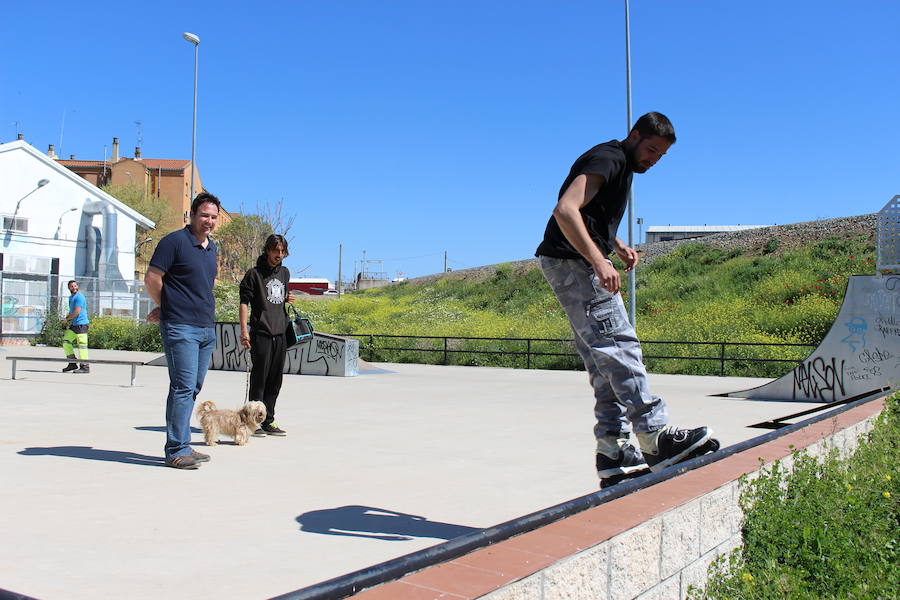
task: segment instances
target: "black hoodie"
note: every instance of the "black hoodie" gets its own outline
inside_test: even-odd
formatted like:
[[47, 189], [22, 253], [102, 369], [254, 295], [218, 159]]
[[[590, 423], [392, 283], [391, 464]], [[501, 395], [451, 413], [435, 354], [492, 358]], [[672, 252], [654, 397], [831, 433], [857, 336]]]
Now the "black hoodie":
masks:
[[282, 265], [272, 268], [268, 266], [266, 254], [262, 254], [257, 260], [256, 266], [247, 271], [239, 286], [240, 304], [246, 304], [250, 307], [249, 326], [252, 332], [271, 336], [284, 334], [288, 323], [285, 303], [288, 292], [288, 284], [290, 276], [289, 270]]

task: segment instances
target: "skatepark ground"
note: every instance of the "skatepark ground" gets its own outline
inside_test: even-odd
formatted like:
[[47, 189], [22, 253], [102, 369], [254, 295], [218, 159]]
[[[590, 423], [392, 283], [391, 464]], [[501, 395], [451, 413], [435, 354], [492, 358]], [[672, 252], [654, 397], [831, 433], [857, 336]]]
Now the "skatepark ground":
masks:
[[[206, 448], [197, 428], [193, 447], [213, 457], [196, 472], [163, 467], [167, 373], [164, 367], [140, 366], [135, 387], [128, 387], [129, 367], [97, 364], [89, 375], [61, 373], [62, 363], [19, 362], [16, 380], [11, 380], [9, 360], [0, 362], [0, 490], [0, 588], [44, 600], [101, 598], [266, 599], [417, 550], [598, 490], [593, 461], [592, 400], [584, 372], [397, 364], [361, 364], [357, 378], [285, 375], [276, 418], [288, 437], [253, 438], [243, 448], [228, 441]], [[813, 407], [819, 403], [763, 401], [713, 396], [762, 384], [765, 379], [650, 375], [652, 391], [668, 400], [672, 424], [683, 426], [711, 425], [724, 447], [767, 432], [747, 425]], [[200, 400], [213, 400], [221, 408], [238, 408], [243, 401], [245, 374], [210, 370]], [[159, 354], [91, 350], [91, 357], [150, 360]], [[59, 356], [59, 349], [6, 347], [0, 355]]]

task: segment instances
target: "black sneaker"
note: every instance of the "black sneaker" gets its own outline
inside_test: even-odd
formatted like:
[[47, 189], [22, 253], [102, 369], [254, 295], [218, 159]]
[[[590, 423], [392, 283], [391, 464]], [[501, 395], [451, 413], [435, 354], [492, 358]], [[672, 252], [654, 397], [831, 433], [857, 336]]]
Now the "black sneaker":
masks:
[[629, 478], [636, 477], [648, 473], [648, 466], [641, 452], [636, 449], [632, 444], [628, 443], [620, 447], [617, 458], [611, 458], [600, 452], [596, 452], [596, 462], [597, 474], [601, 481], [601, 489]]
[[255, 437], [266, 437], [266, 432], [261, 428], [257, 428], [251, 435]]
[[78, 365], [75, 363], [69, 363], [67, 366], [62, 369], [62, 372], [67, 372], [74, 371], [78, 369]]
[[90, 369], [89, 365], [83, 364], [85, 365], [82, 365], [77, 369], [72, 372], [76, 373], [90, 373]]
[[286, 436], [287, 432], [279, 428], [274, 422], [267, 425], [263, 425], [262, 429], [267, 435], [280, 436]]
[[671, 426], [659, 433], [656, 453], [644, 452], [643, 455], [652, 472], [657, 472], [670, 466], [689, 459], [718, 449], [718, 442], [712, 438], [712, 430], [707, 427], [701, 427], [694, 429], [681, 429]]

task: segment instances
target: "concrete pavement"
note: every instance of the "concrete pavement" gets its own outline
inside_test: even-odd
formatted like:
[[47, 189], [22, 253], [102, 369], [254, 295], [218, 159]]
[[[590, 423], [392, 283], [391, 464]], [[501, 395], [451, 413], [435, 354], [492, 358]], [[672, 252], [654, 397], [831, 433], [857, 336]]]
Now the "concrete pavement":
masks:
[[[264, 599], [432, 545], [475, 528], [484, 528], [597, 490], [593, 469], [592, 400], [584, 372], [392, 364], [360, 365], [360, 376], [349, 378], [285, 375], [276, 421], [290, 433], [286, 438], [253, 438], [244, 448], [225, 443], [208, 449], [195, 434], [195, 447], [213, 457], [197, 471], [180, 471], [162, 466], [166, 368], [139, 367], [136, 388], [128, 387], [128, 367], [93, 365], [91, 375], [62, 374], [62, 364], [20, 362], [16, 381], [10, 380], [5, 354], [57, 355], [59, 349], [7, 347], [0, 352], [0, 533], [0, 587], [44, 600], [92, 598]], [[652, 375], [652, 390], [668, 400], [674, 425], [712, 425], [725, 446], [766, 432], [745, 426], [820, 404], [769, 402], [711, 396], [765, 383], [760, 379]], [[214, 400], [221, 408], [237, 408], [243, 400], [245, 380], [243, 373], [210, 370], [201, 398]], [[90, 350], [94, 358], [152, 358], [159, 355]]]

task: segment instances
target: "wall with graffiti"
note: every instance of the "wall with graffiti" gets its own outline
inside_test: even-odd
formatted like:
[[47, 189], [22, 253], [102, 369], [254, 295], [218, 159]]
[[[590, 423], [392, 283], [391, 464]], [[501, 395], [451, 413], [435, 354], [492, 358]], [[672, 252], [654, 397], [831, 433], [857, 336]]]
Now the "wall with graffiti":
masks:
[[[356, 376], [358, 372], [359, 341], [322, 333], [316, 331], [311, 339], [288, 349], [285, 364], [284, 373], [298, 374], [342, 376]], [[211, 369], [244, 371], [247, 367], [246, 362], [249, 351], [240, 345], [240, 328], [238, 323], [220, 322], [216, 324], [217, 343], [210, 365]]]
[[733, 397], [833, 402], [887, 387], [900, 388], [900, 276], [854, 276], [849, 279], [844, 302], [831, 328], [815, 351], [788, 374], [760, 387], [728, 394]]

